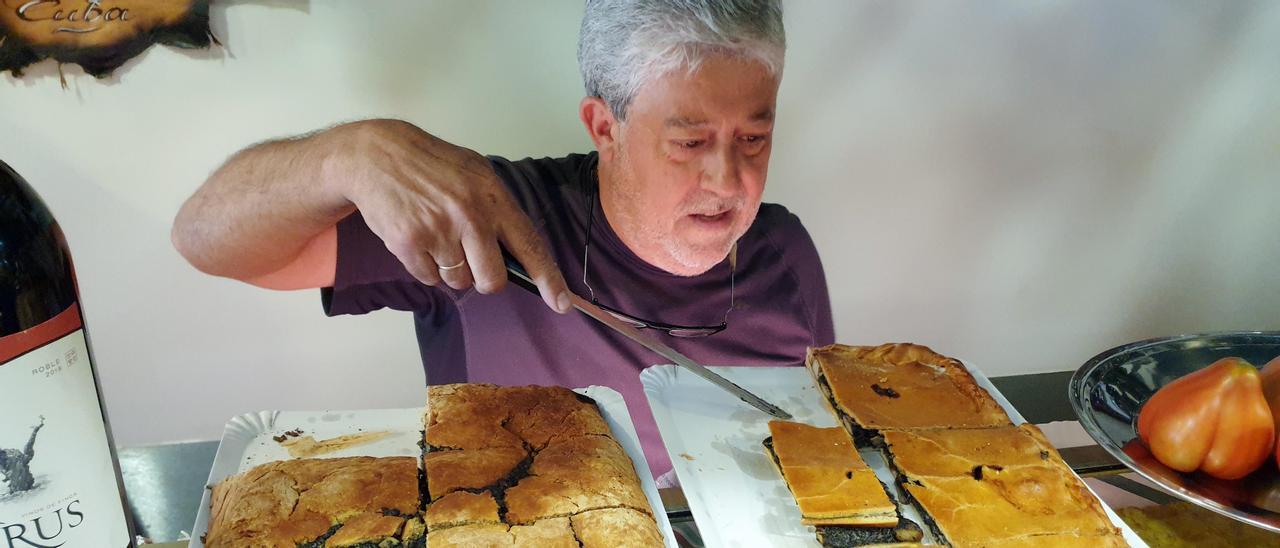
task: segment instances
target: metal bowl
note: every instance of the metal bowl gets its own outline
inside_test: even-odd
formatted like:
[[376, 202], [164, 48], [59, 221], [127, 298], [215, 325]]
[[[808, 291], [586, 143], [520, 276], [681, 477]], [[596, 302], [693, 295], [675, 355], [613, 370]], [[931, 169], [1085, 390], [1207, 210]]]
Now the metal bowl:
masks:
[[1167, 383], [1206, 366], [1223, 357], [1240, 357], [1259, 367], [1280, 354], [1280, 332], [1230, 332], [1179, 336], [1141, 341], [1113, 348], [1090, 359], [1072, 377], [1069, 389], [1070, 401], [1084, 429], [1110, 454], [1133, 470], [1170, 492], [1192, 503], [1235, 519], [1280, 533], [1280, 474], [1270, 459], [1255, 473], [1236, 481], [1219, 480], [1200, 473], [1184, 474], [1171, 470], [1155, 460], [1137, 438], [1136, 423], [1139, 411], [1148, 398]]

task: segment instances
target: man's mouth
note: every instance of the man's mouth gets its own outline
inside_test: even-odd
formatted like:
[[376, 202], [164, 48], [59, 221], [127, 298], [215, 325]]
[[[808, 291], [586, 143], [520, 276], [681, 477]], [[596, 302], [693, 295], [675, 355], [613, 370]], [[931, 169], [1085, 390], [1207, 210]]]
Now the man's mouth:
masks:
[[700, 226], [711, 228], [718, 228], [729, 225], [733, 218], [733, 210], [729, 209], [717, 213], [707, 214], [690, 214], [689, 217], [695, 221]]

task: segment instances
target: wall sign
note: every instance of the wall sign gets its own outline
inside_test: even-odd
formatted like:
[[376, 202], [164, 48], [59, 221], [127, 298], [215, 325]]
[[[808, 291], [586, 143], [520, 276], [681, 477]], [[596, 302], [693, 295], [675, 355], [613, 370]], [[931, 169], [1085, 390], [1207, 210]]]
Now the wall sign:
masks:
[[105, 77], [128, 60], [156, 43], [188, 48], [204, 48], [216, 42], [208, 27], [209, 0], [0, 0], [0, 72], [8, 71], [19, 77], [26, 66], [46, 58], [79, 65], [88, 73], [100, 78]]

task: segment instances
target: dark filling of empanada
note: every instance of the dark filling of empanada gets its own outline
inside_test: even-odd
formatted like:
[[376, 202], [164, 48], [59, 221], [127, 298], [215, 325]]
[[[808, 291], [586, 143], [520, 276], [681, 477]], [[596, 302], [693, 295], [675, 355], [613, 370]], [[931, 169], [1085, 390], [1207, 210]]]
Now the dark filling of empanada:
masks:
[[508, 510], [505, 499], [505, 494], [507, 489], [514, 486], [521, 480], [529, 475], [529, 469], [537, 452], [530, 452], [508, 475], [489, 488], [498, 506], [499, 521], [507, 523], [506, 517]]
[[[344, 524], [336, 524], [320, 537], [310, 542], [298, 544], [296, 548], [325, 548], [328, 540], [342, 528]], [[343, 546], [343, 548], [384, 548], [383, 543], [390, 540], [397, 540], [393, 537], [388, 537], [380, 541], [373, 541]], [[383, 509], [384, 515], [399, 515], [399, 513], [393, 509]], [[425, 538], [419, 546], [425, 547]], [[395, 514], [387, 514], [388, 511], [395, 512]]]
[[979, 465], [974, 467], [971, 471], [971, 475], [974, 479], [979, 481], [983, 479], [983, 468], [989, 468], [995, 471], [1002, 471], [1003, 467], [999, 465]]
[[298, 548], [324, 548], [327, 540], [335, 534], [342, 526], [342, 524], [335, 524], [328, 531], [313, 541], [297, 544]]
[[436, 447], [427, 444], [425, 440], [426, 431], [422, 429], [418, 443], [422, 451], [419, 460], [420, 466], [418, 472], [419, 494], [419, 514], [425, 513], [427, 507], [431, 501], [429, 494], [430, 493], [429, 486], [425, 470], [426, 458], [427, 454], [435, 451], [444, 450], [444, 448]]
[[[382, 543], [386, 540], [378, 542], [365, 542], [357, 544], [351, 545], [346, 545], [341, 548], [385, 548], [385, 545]], [[398, 546], [398, 544], [393, 544], [390, 546]], [[392, 539], [385, 539], [388, 540], [394, 540]]]
[[909, 479], [899, 473], [898, 480], [902, 486], [902, 491], [907, 499], [907, 502], [918, 509], [925, 525], [928, 529], [936, 541], [950, 547], [951, 544], [942, 533], [937, 523], [925, 508], [906, 486], [909, 483], [922, 487], [924, 486], [918, 481]]
[[864, 527], [841, 525], [817, 525], [816, 530], [816, 538], [823, 547], [837, 548], [854, 547], [869, 545], [889, 543], [898, 541], [892, 528]]
[[922, 542], [924, 535], [920, 526], [914, 522], [903, 517], [899, 513], [899, 524], [894, 530], [895, 536], [899, 542]]
[[[537, 452], [531, 452], [506, 475], [495, 483], [481, 488], [466, 488], [457, 490], [477, 494], [488, 493], [492, 495], [498, 506], [499, 521], [505, 523], [508, 510], [505, 500], [505, 493], [507, 489], [514, 486], [520, 481], [529, 475], [529, 471]], [[424, 478], [423, 493], [428, 493]], [[467, 523], [461, 523], [451, 526], [467, 525]], [[422, 512], [426, 511], [425, 505]]]
[[[898, 513], [899, 523], [897, 527], [886, 527], [847, 525], [816, 525], [817, 540], [825, 547], [839, 548], [898, 542], [908, 542], [922, 538], [919, 526], [904, 518]], [[773, 446], [773, 439], [771, 435], [761, 442], [780, 473], [782, 466]], [[910, 538], [913, 530], [916, 538]], [[790, 484], [786, 485], [790, 492]], [[893, 500], [892, 494], [889, 499]]]
[[900, 394], [892, 388], [888, 387], [883, 387], [878, 384], [872, 384], [871, 388], [877, 395], [893, 399], [899, 398]]
[[[418, 510], [419, 514], [424, 513], [429, 501], [429, 492], [426, 473], [424, 467], [419, 467], [417, 472], [418, 476], [419, 492], [419, 499]], [[425, 464], [425, 457], [421, 462]]]
[[902, 542], [920, 542], [923, 538], [923, 533], [919, 526], [913, 522], [899, 516], [899, 525], [893, 528], [864, 527], [841, 525], [816, 525], [816, 535], [818, 540], [824, 547], [835, 548], [855, 547], [869, 545]]

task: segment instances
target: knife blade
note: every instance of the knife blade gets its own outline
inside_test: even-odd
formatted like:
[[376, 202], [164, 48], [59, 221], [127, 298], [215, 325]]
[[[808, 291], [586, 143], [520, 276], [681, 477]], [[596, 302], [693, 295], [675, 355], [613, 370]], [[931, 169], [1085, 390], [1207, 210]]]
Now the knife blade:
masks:
[[[792, 420], [792, 415], [684, 355], [662, 342], [652, 335], [622, 321], [576, 294], [569, 292], [571, 302], [574, 308], [608, 327], [618, 333], [669, 360], [674, 364], [681, 367], [727, 391], [746, 403], [773, 417], [785, 420]], [[509, 279], [518, 285], [537, 294], [538, 290], [530, 277], [520, 264], [504, 252]]]

